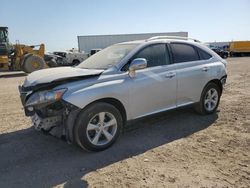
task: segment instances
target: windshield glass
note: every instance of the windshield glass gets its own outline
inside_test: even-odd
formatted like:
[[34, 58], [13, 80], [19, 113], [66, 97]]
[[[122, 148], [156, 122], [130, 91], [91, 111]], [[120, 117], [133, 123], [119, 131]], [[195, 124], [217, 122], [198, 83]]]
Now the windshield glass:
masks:
[[78, 67], [82, 68], [93, 69], [107, 69], [115, 65], [121, 61], [121, 59], [125, 57], [131, 50], [135, 48], [138, 44], [117, 44], [106, 48], [91, 56], [80, 64]]
[[0, 42], [7, 42], [7, 31], [3, 30], [0, 30]]

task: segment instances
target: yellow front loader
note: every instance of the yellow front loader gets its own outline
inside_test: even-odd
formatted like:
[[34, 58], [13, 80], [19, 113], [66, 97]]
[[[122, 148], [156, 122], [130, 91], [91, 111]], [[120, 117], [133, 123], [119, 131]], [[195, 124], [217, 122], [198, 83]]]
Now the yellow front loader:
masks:
[[11, 45], [9, 42], [8, 35], [8, 28], [6, 27], [0, 27], [0, 70], [21, 70], [27, 73], [31, 73], [31, 72], [45, 68], [47, 66], [43, 58], [44, 58], [45, 49], [45, 45], [43, 44], [32, 46], [31, 46], [20, 44]]

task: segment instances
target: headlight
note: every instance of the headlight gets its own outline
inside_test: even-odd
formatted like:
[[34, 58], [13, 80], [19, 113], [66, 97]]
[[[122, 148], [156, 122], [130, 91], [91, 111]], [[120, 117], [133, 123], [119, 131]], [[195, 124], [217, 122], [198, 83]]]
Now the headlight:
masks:
[[68, 89], [59, 89], [57, 90], [43, 91], [35, 93], [29, 97], [26, 103], [25, 104], [26, 107], [29, 107], [37, 105], [49, 103], [57, 101], [61, 99], [63, 95], [66, 91]]

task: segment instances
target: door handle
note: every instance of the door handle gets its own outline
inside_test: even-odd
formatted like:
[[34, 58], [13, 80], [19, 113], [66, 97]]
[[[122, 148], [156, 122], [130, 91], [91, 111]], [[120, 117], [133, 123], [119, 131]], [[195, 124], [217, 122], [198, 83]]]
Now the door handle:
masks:
[[203, 67], [202, 70], [203, 71], [207, 72], [209, 69], [209, 67]]
[[172, 78], [177, 74], [174, 72], [170, 72], [166, 74], [165, 77], [168, 78]]

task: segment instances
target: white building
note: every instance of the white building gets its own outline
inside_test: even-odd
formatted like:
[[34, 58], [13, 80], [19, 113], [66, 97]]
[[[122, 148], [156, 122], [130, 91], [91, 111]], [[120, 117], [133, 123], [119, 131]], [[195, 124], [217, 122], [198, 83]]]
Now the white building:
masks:
[[147, 39], [151, 37], [158, 36], [175, 36], [188, 37], [188, 32], [168, 32], [164, 33], [152, 33], [132, 34], [127, 34], [107, 35], [94, 35], [82, 36], [78, 36], [78, 48], [80, 52], [85, 51], [83, 52], [89, 53], [91, 49], [95, 49], [98, 48], [102, 49], [113, 44], [134, 40], [140, 40]]

